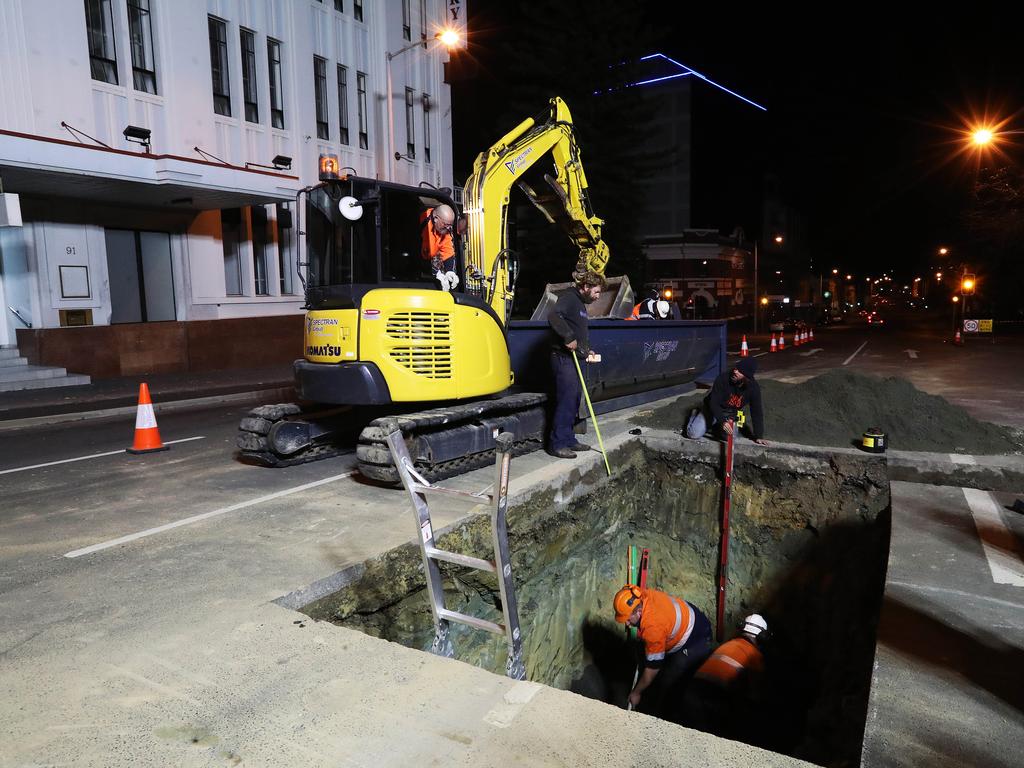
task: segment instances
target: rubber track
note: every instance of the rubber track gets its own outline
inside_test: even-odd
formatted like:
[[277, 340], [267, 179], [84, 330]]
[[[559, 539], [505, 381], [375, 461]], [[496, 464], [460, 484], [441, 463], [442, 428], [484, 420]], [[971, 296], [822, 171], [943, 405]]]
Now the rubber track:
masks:
[[239, 430], [236, 440], [240, 457], [246, 460], [266, 467], [279, 468], [298, 465], [353, 453], [352, 448], [342, 448], [327, 444], [323, 445], [315, 445], [291, 456], [283, 456], [272, 451], [267, 440], [267, 435], [274, 423], [301, 415], [312, 416], [317, 414], [303, 414], [300, 407], [293, 403], [262, 405], [249, 411], [240, 421]]
[[[393, 463], [382, 464], [365, 460], [366, 454], [371, 453], [380, 456], [382, 450], [390, 459], [390, 454], [386, 441], [387, 435], [397, 429], [407, 437], [424, 432], [440, 432], [489, 415], [505, 415], [546, 403], [546, 395], [538, 393], [524, 393], [505, 397], [434, 409], [417, 413], [384, 417], [375, 420], [361, 431], [357, 453], [359, 470], [365, 477], [387, 483], [396, 484], [401, 482]], [[415, 467], [428, 481], [434, 482], [493, 464], [495, 460], [495, 450], [486, 451], [431, 465], [416, 462]], [[522, 439], [513, 444], [513, 455], [521, 455], [542, 448], [543, 437]]]

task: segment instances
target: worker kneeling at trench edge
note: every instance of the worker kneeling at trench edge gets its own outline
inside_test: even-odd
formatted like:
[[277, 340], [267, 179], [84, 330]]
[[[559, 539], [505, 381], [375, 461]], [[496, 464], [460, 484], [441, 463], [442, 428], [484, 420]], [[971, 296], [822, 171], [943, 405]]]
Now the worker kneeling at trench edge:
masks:
[[709, 620], [695, 606], [684, 600], [651, 588], [642, 589], [636, 585], [626, 584], [616, 594], [613, 600], [616, 621], [637, 629], [637, 635], [643, 644], [644, 654], [643, 669], [629, 695], [629, 702], [634, 707], [650, 714], [660, 715], [671, 714], [665, 706], [675, 701], [672, 711], [678, 711], [678, 690], [711, 653], [712, 632]]
[[764, 662], [762, 646], [768, 634], [767, 622], [760, 614], [751, 614], [745, 618], [740, 626], [738, 635], [719, 646], [714, 652], [697, 670], [684, 698], [683, 724], [703, 731], [734, 740], [748, 740], [752, 735], [749, 731], [750, 724], [758, 719], [758, 709], [762, 705]]
[[605, 285], [603, 276], [595, 272], [585, 272], [576, 276], [574, 288], [563, 291], [547, 319], [551, 329], [551, 363], [555, 394], [547, 451], [553, 457], [571, 459], [577, 457], [575, 452], [591, 450], [590, 446], [577, 440], [573, 430], [583, 394], [580, 372], [572, 357], [585, 362], [597, 362], [600, 358], [589, 348], [588, 315], [586, 307], [598, 299]]
[[700, 407], [692, 410], [684, 425], [684, 435], [691, 439], [699, 439], [710, 431], [717, 439], [725, 439], [728, 435], [736, 434], [739, 426], [743, 426], [743, 408], [749, 404], [751, 416], [750, 434], [755, 443], [765, 446], [769, 444], [764, 438], [764, 415], [760, 387], [755, 379], [757, 360], [743, 357], [730, 369], [719, 373]]

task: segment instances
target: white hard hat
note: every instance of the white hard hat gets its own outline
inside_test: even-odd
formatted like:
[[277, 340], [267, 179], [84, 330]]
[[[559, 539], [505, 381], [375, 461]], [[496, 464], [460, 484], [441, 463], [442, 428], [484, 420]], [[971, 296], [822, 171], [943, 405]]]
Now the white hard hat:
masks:
[[751, 614], [744, 619], [742, 631], [750, 634], [755, 637], [768, 629], [765, 619], [760, 614]]
[[656, 304], [657, 311], [660, 318], [665, 319], [669, 317], [670, 313], [670, 306], [668, 302], [664, 300], [659, 300]]

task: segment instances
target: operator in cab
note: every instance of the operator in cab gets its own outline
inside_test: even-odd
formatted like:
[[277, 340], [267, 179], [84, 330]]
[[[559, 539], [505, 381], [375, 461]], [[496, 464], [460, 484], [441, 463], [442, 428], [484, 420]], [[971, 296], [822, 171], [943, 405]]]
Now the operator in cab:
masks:
[[435, 277], [439, 282], [442, 290], [451, 291], [459, 284], [459, 278], [455, 271], [455, 254], [452, 234], [455, 222], [455, 211], [445, 203], [426, 210], [420, 215], [421, 239], [421, 255], [424, 260], [429, 261]]
[[574, 287], [562, 293], [547, 319], [552, 332], [551, 365], [554, 379], [555, 403], [548, 443], [547, 453], [553, 457], [571, 459], [577, 457], [575, 452], [590, 450], [590, 446], [577, 440], [573, 431], [582, 396], [582, 384], [574, 357], [587, 362], [599, 362], [599, 357], [592, 352], [589, 346], [587, 305], [598, 299], [605, 285], [605, 278], [596, 272], [588, 271], [576, 274]]

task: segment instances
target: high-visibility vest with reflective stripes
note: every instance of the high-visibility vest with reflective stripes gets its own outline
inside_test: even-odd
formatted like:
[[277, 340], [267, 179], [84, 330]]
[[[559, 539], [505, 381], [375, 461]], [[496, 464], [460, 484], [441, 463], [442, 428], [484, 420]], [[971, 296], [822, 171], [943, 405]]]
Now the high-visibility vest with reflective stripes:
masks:
[[763, 655], [754, 643], [743, 637], [737, 637], [724, 643], [701, 665], [696, 673], [696, 677], [725, 687], [732, 685], [744, 671], [757, 672], [763, 670]]
[[647, 662], [659, 663], [669, 654], [681, 649], [689, 638], [695, 624], [696, 610], [684, 600], [674, 597], [656, 589], [647, 589], [643, 591], [643, 609], [638, 629], [638, 637], [644, 643]]

